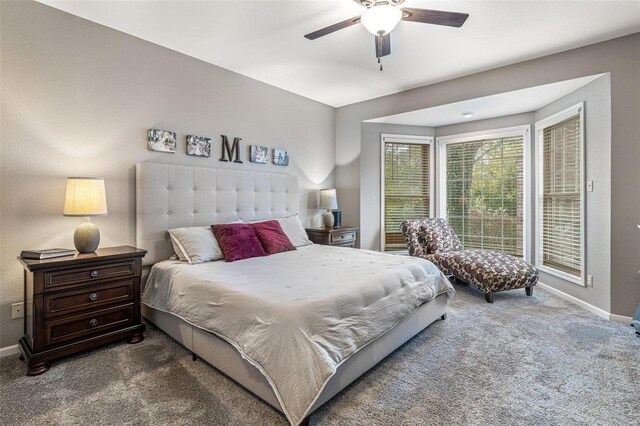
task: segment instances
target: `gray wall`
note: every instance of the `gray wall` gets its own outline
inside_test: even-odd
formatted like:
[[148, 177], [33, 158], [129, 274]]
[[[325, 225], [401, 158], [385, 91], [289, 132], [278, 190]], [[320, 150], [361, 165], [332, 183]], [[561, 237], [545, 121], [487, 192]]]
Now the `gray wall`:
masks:
[[611, 112], [612, 116], [611, 153], [612, 186], [611, 197], [611, 313], [630, 316], [640, 297], [638, 269], [640, 263], [640, 233], [636, 228], [640, 207], [640, 168], [638, 164], [640, 145], [637, 141], [640, 127], [640, 33], [596, 44], [410, 90], [339, 108], [336, 119], [336, 183], [343, 200], [344, 221], [356, 225], [360, 223], [361, 205], [358, 188], [360, 188], [361, 122], [370, 119], [500, 93], [601, 73], [611, 72]]
[[[541, 272], [540, 281], [606, 311], [611, 313], [611, 295], [613, 287], [611, 279], [611, 182], [611, 80], [608, 74], [534, 112], [536, 122], [581, 102], [585, 102], [584, 119], [585, 147], [585, 179], [594, 181], [594, 192], [586, 192], [585, 228], [586, 250], [586, 273], [593, 275], [593, 288], [585, 288], [561, 279], [555, 276]], [[640, 260], [636, 264], [636, 270], [640, 268]], [[640, 220], [640, 216], [635, 220]]]
[[435, 138], [446, 136], [457, 135], [468, 133], [504, 128], [527, 125], [531, 125], [533, 129], [534, 121], [534, 112], [528, 112], [500, 117], [473, 121], [467, 121], [450, 125], [437, 127], [435, 129]]
[[[94, 219], [102, 234], [102, 246], [135, 244], [135, 162], [152, 161], [212, 167], [228, 167], [297, 174], [302, 190], [301, 209], [305, 222], [318, 224], [316, 189], [334, 186], [335, 146], [335, 109], [130, 36], [34, 2], [3, 2], [1, 6], [1, 90], [0, 301], [0, 348], [15, 344], [22, 332], [22, 320], [10, 320], [10, 304], [22, 300], [22, 270], [15, 258], [23, 248], [73, 247], [72, 234], [81, 219], [62, 217], [65, 182], [67, 176], [105, 176], [109, 216]], [[248, 164], [246, 148], [249, 143], [288, 148], [293, 165], [286, 167]], [[146, 131], [149, 127], [175, 130], [179, 136], [178, 152], [174, 154], [154, 153], [146, 149]], [[219, 163], [220, 134], [242, 137], [245, 165]], [[186, 156], [184, 140], [186, 133], [213, 137], [214, 145], [212, 157], [207, 159]]]
[[381, 134], [388, 134], [422, 136], [434, 136], [434, 129], [430, 127], [372, 123], [362, 123], [362, 135], [361, 162], [363, 166], [360, 170], [361, 174], [360, 180], [361, 184], [360, 192], [361, 202], [364, 207], [361, 212], [360, 231], [360, 248], [372, 250], [380, 250], [381, 228]]

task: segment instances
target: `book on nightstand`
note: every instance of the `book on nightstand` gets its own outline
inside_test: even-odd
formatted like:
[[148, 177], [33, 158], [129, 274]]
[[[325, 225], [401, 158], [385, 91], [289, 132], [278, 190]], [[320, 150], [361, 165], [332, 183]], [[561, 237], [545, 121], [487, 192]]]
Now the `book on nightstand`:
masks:
[[20, 257], [27, 259], [33, 259], [40, 260], [64, 256], [75, 255], [76, 251], [72, 249], [54, 248], [55, 249], [33, 250], [25, 250], [21, 252]]

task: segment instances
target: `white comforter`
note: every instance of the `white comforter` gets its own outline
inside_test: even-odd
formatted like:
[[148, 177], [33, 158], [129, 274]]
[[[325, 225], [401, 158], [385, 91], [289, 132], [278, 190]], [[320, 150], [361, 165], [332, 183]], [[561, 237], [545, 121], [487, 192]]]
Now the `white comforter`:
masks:
[[340, 363], [368, 343], [374, 340], [406, 317], [422, 304], [445, 292], [451, 297], [455, 294], [449, 282], [433, 264], [423, 259], [345, 248], [311, 245], [290, 252], [229, 263], [221, 261], [192, 265], [176, 261], [162, 261], [152, 268], [142, 300], [148, 306], [175, 314], [190, 323], [214, 333], [235, 346], [245, 358], [259, 369], [271, 384], [287, 418], [294, 426], [303, 419]]

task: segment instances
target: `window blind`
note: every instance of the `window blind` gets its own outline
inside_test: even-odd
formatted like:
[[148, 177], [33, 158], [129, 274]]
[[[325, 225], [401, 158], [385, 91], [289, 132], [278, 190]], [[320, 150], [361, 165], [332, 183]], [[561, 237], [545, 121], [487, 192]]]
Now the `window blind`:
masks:
[[574, 275], [581, 276], [582, 264], [582, 239], [581, 194], [582, 179], [581, 164], [581, 131], [580, 114], [548, 127], [543, 130], [542, 240], [542, 264]]
[[425, 218], [430, 216], [430, 183], [429, 179], [430, 145], [425, 144], [390, 142], [385, 141], [384, 150], [384, 250], [397, 250], [406, 248], [400, 228], [400, 224], [405, 220]]
[[522, 135], [504, 138], [484, 139], [464, 142], [446, 144], [446, 173], [445, 177], [446, 205], [446, 215], [449, 223], [459, 236], [465, 248], [501, 251], [519, 257], [523, 257], [524, 219], [523, 194], [524, 190], [524, 170], [523, 165], [524, 143]]

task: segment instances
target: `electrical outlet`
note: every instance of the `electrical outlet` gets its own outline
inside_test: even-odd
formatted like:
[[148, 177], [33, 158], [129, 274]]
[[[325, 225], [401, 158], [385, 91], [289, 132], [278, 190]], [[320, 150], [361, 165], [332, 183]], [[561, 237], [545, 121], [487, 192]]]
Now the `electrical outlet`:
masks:
[[593, 192], [593, 180], [588, 180], [587, 183], [587, 191], [589, 192]]
[[593, 275], [587, 275], [587, 287], [593, 287]]
[[23, 301], [18, 303], [13, 303], [11, 306], [11, 319], [19, 319], [24, 317], [24, 305]]

